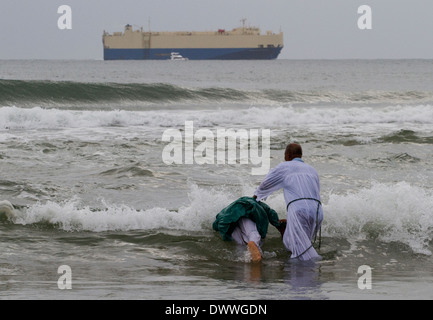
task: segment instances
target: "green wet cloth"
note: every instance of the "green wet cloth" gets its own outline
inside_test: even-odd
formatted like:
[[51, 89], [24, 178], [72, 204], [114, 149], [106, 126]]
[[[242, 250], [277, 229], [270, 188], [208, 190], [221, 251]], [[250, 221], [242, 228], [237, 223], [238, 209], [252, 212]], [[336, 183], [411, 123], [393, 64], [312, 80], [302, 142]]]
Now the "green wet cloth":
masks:
[[250, 219], [256, 223], [258, 231], [263, 240], [266, 236], [269, 223], [276, 227], [280, 226], [279, 218], [277, 212], [272, 209], [266, 204], [262, 202], [257, 202], [253, 197], [241, 197], [226, 207], [216, 215], [216, 219], [213, 224], [213, 229], [220, 232], [224, 240], [232, 240], [231, 235], [237, 224], [237, 222], [240, 218], [245, 217]]

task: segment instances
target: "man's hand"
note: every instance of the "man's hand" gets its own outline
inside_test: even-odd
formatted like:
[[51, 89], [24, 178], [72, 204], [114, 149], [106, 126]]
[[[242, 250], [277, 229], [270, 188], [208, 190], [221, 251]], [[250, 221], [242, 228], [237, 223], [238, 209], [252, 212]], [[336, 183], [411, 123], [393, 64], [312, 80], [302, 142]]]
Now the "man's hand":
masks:
[[277, 228], [283, 238], [285, 230], [286, 229], [287, 221], [286, 219], [281, 219], [280, 221], [279, 219], [280, 226], [278, 227]]

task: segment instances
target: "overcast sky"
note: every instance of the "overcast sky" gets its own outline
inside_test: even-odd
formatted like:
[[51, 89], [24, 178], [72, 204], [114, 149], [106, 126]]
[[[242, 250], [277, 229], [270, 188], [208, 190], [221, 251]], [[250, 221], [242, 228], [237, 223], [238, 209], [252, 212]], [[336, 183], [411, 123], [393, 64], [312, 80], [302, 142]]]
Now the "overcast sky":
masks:
[[[240, 26], [242, 17], [247, 19], [246, 25], [259, 26], [263, 32], [268, 30], [284, 32], [284, 48], [279, 58], [284, 59], [316, 59], [363, 58], [367, 59], [388, 58], [433, 58], [433, 0], [427, 0], [60, 0], [1, 0], [0, 19], [0, 59], [103, 59], [102, 32], [123, 31], [124, 25], [129, 23], [138, 28], [142, 26], [147, 31], [150, 20], [151, 31], [165, 31], [188, 30], [195, 31], [225, 29], [230, 29]], [[69, 5], [72, 10], [72, 30], [60, 30], [56, 24], [60, 16], [57, 11], [60, 5]], [[358, 29], [358, 8], [362, 5], [369, 5], [372, 10], [372, 30], [362, 30]]]

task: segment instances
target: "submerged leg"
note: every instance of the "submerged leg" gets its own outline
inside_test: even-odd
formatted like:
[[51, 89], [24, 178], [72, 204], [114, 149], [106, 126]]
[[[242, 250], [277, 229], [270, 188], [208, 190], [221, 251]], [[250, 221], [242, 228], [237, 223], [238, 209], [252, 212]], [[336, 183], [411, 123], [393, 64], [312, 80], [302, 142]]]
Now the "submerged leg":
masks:
[[262, 258], [261, 251], [254, 241], [250, 241], [249, 243], [248, 241], [248, 248], [251, 255], [252, 262], [260, 262]]
[[241, 218], [238, 222], [237, 226], [234, 230], [232, 234], [232, 238], [239, 244], [247, 245], [253, 262], [257, 262], [261, 261], [262, 257], [261, 249], [260, 248], [262, 241], [256, 225], [251, 219], [245, 218]]

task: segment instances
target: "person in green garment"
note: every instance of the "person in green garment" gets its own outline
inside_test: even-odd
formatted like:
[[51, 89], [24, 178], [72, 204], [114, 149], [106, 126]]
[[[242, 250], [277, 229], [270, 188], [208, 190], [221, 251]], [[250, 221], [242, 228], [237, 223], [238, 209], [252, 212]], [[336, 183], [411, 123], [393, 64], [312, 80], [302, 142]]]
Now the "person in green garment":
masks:
[[212, 226], [215, 231], [219, 231], [224, 241], [230, 241], [232, 240], [241, 245], [247, 245], [248, 249], [251, 254], [251, 258], [253, 262], [260, 262], [262, 258], [262, 252], [261, 247], [268, 231], [268, 227], [269, 223], [278, 229], [282, 236], [286, 226], [285, 219], [280, 220], [276, 211], [270, 208], [267, 204], [258, 201], [252, 197], [245, 196], [238, 199], [226, 207], [217, 214]]

